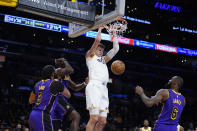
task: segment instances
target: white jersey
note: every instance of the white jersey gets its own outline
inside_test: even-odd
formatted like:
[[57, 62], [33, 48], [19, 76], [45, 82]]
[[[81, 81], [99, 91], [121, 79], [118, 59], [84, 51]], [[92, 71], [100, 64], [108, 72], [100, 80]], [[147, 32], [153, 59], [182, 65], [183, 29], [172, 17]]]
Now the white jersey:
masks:
[[89, 78], [90, 82], [92, 80], [97, 80], [102, 82], [107, 83], [109, 79], [109, 75], [107, 66], [105, 62], [104, 57], [99, 57], [96, 55], [92, 56], [94, 57], [90, 57], [86, 58], [86, 63], [88, 67], [89, 71]]
[[148, 127], [148, 129], [145, 129], [144, 127], [140, 128], [143, 130], [141, 131], [151, 131], [151, 127]]

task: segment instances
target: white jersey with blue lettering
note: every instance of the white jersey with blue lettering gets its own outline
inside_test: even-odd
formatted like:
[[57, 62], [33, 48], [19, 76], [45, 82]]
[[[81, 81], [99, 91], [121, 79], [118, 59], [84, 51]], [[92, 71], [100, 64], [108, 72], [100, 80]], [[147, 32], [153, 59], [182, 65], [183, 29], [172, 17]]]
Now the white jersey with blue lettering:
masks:
[[96, 55], [92, 56], [94, 57], [90, 57], [86, 58], [86, 62], [89, 70], [89, 78], [90, 82], [92, 80], [97, 80], [101, 82], [107, 83], [109, 79], [109, 75], [107, 66], [105, 62], [104, 57], [99, 57]]
[[108, 90], [106, 86], [109, 79], [108, 69], [104, 59], [104, 57], [99, 57], [95, 55], [92, 57], [90, 57], [86, 58], [86, 62], [89, 70], [89, 81], [87, 85], [85, 90], [86, 98], [86, 107], [89, 111], [90, 115], [98, 115], [102, 117], [106, 117], [107, 119], [107, 115], [109, 112], [109, 108], [108, 110], [109, 105]]

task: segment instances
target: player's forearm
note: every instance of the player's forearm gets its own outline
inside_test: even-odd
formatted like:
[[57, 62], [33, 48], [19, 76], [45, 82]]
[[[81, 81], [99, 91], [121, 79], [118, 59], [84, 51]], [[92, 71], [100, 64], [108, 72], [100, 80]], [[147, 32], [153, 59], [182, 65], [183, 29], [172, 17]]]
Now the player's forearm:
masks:
[[82, 84], [77, 84], [73, 82], [70, 82], [71, 86], [71, 87], [74, 91], [78, 91], [84, 88], [85, 88], [86, 85], [85, 82], [81, 83]]
[[96, 37], [95, 40], [98, 40], [100, 43], [101, 39], [101, 35], [102, 29], [99, 29]]
[[74, 70], [70, 64], [69, 65], [68, 61], [64, 61], [65, 66], [66, 67], [62, 68], [62, 71], [64, 75], [73, 73], [74, 71]]
[[152, 107], [153, 105], [152, 101], [151, 103], [151, 98], [147, 97], [143, 92], [140, 96], [142, 100], [147, 107]]
[[88, 52], [87, 51], [86, 57], [88, 57], [92, 55], [93, 55], [101, 40], [101, 31], [99, 28], [99, 30], [96, 37], [94, 42], [92, 46]]
[[72, 74], [74, 71], [73, 67], [67, 62], [69, 61], [64, 61], [65, 65], [69, 70]]
[[69, 99], [71, 96], [71, 95], [68, 89], [65, 88], [63, 92], [60, 93], [65, 96], [65, 97]]
[[119, 47], [118, 38], [116, 35], [113, 40], [113, 48], [112, 48], [116, 54], [119, 50]]
[[117, 37], [114, 37], [113, 43], [113, 47], [107, 54], [107, 56], [111, 59], [117, 54], [119, 50], [119, 46], [118, 39]]
[[103, 31], [99, 29], [96, 37], [93, 45], [94, 49], [98, 46], [101, 40], [101, 31]]
[[84, 88], [85, 88], [86, 84], [82, 83], [80, 84], [75, 85], [75, 91], [78, 91]]

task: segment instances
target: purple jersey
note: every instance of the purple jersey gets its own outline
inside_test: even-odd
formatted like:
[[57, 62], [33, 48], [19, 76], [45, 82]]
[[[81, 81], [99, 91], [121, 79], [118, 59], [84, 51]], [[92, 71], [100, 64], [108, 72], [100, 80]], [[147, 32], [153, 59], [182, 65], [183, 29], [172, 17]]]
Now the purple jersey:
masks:
[[182, 93], [178, 93], [173, 90], [169, 89], [168, 88], [169, 93], [169, 97], [165, 103], [163, 103], [163, 105], [161, 113], [159, 116], [159, 118], [156, 122], [156, 124], [175, 125], [178, 125], [179, 119], [183, 110], [184, 106], [184, 99], [183, 95], [180, 94]]
[[34, 131], [53, 131], [53, 127], [51, 118], [49, 113], [52, 111], [54, 103], [56, 97], [59, 93], [64, 91], [64, 87], [62, 83], [58, 81], [53, 81], [49, 79], [45, 80], [42, 80], [37, 83], [33, 91], [36, 96], [35, 102], [35, 106], [33, 108], [32, 112], [30, 113], [29, 120], [29, 125], [31, 130]]
[[64, 87], [68, 89], [68, 82], [70, 79], [69, 75], [66, 75], [64, 79], [61, 79], [61, 81], [64, 85]]
[[46, 110], [50, 111], [56, 96], [54, 94], [53, 96], [50, 90], [50, 86], [52, 82], [52, 80], [48, 79], [46, 80], [42, 80], [37, 83], [35, 87], [34, 92], [36, 94], [35, 107], [34, 105], [33, 110]]
[[[67, 103], [67, 98], [61, 94], [59, 94], [56, 98], [54, 104], [54, 106], [51, 113], [51, 118], [56, 120], [59, 119], [57, 120], [62, 120], [64, 115], [65, 115], [65, 112], [67, 111], [66, 107], [64, 107], [66, 101]], [[67, 84], [69, 80], [70, 79], [68, 75], [66, 75], [64, 79], [61, 79], [61, 81], [64, 86], [64, 88], [67, 88], [68, 90], [68, 86]], [[58, 101], [65, 101], [61, 103], [61, 102]]]

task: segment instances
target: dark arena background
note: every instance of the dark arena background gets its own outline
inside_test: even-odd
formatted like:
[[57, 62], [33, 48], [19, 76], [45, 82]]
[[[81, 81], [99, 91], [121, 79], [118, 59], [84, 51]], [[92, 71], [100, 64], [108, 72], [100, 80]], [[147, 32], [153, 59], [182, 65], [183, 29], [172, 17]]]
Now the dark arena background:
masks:
[[[183, 112], [180, 118], [179, 124], [187, 131], [197, 131], [197, 36], [197, 9], [194, 0], [126, 0], [125, 15], [123, 18], [128, 21], [128, 28], [120, 42], [120, 50], [116, 56], [108, 64], [110, 79], [108, 86], [110, 102], [109, 108], [110, 112], [107, 119], [107, 123], [104, 130], [107, 131], [137, 131], [143, 124], [145, 119], [149, 120], [149, 126], [153, 127], [161, 111], [162, 105], [158, 105], [151, 108], [146, 107], [139, 97], [135, 93], [135, 87], [138, 85], [142, 86], [149, 97], [155, 95], [156, 91], [163, 88], [170, 78], [176, 75], [181, 76], [184, 80], [184, 84], [180, 92], [185, 96], [186, 102]], [[88, 75], [88, 71], [85, 59], [85, 54], [90, 48], [94, 41], [96, 30], [87, 34], [74, 38], [68, 38], [68, 30], [60, 31], [60, 27], [68, 29], [68, 23], [19, 11], [9, 7], [0, 6], [0, 101], [0, 131], [29, 131], [28, 120], [32, 107], [28, 102], [30, 93], [33, 88], [35, 83], [41, 79], [41, 70], [45, 65], [50, 64], [55, 66], [54, 60], [57, 58], [66, 58], [74, 69], [74, 73], [70, 76], [77, 84], [83, 82]], [[69, 101], [81, 115], [80, 126], [80, 131], [84, 131], [90, 115], [86, 109], [85, 92], [85, 88], [78, 92], [71, 91], [72, 95]], [[125, 64], [126, 68], [124, 73], [119, 76], [113, 74], [110, 69], [111, 63], [116, 60], [122, 60]], [[106, 52], [112, 48], [112, 42], [103, 37], [102, 43], [106, 46]], [[48, 29], [41, 26], [44, 23], [53, 23], [54, 28]], [[69, 128], [69, 119], [65, 119], [65, 128]], [[106, 0], [106, 7], [112, 5], [111, 0]], [[37, 21], [37, 27], [31, 25], [32, 20]], [[96, 0], [98, 8], [102, 0]], [[78, 0], [85, 4], [89, 0]], [[104, 37], [108, 33], [103, 31]]]

